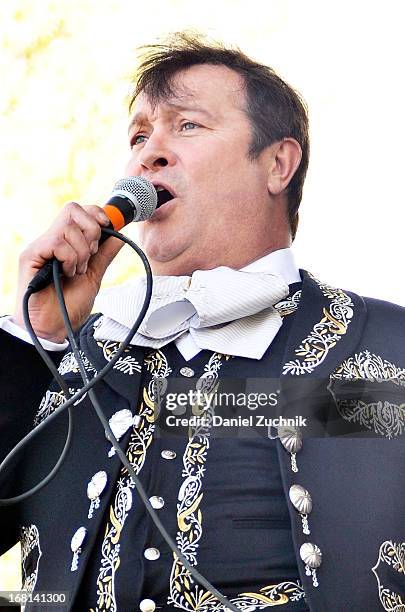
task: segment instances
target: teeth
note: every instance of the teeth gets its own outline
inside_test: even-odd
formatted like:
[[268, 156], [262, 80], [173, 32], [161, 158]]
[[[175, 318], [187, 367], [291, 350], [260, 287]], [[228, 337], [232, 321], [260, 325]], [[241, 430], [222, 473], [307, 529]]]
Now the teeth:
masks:
[[163, 191], [164, 189], [164, 188], [160, 186], [156, 186], [156, 191]]

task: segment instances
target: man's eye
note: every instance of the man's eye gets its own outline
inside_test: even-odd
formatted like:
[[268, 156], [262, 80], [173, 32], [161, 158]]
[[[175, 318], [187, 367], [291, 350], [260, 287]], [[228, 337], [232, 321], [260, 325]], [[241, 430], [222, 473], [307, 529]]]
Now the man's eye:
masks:
[[185, 122], [181, 125], [181, 129], [185, 131], [188, 130], [196, 128], [200, 127], [199, 126], [198, 124], [188, 121], [186, 122]]
[[135, 146], [144, 142], [148, 138], [143, 134], [137, 134], [131, 139], [130, 143], [131, 147]]

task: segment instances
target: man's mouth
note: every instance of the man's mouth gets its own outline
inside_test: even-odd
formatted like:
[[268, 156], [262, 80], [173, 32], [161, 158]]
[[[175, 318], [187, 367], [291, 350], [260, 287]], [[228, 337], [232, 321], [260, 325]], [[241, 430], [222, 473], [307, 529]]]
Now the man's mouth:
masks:
[[167, 202], [173, 199], [175, 196], [167, 189], [158, 185], [155, 185], [155, 186], [157, 193], [157, 208], [158, 208]]

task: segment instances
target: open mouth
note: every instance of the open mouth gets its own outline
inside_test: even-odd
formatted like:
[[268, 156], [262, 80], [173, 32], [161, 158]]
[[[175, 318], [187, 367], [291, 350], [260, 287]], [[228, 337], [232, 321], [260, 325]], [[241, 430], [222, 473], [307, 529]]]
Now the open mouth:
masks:
[[164, 188], [159, 186], [154, 186], [156, 187], [157, 195], [157, 208], [158, 208], [175, 197], [170, 191]]

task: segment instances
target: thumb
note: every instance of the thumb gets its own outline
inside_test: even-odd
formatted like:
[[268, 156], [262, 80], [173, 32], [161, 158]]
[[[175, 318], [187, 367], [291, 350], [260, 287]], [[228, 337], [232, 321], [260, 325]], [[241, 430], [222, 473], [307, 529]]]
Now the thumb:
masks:
[[113, 237], [109, 237], [99, 248], [96, 254], [90, 258], [88, 266], [89, 270], [97, 281], [100, 283], [104, 275], [106, 270], [110, 264], [124, 245], [125, 243], [117, 238]]

